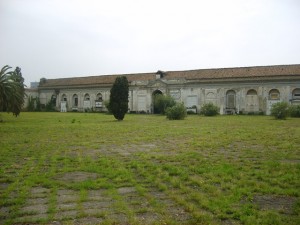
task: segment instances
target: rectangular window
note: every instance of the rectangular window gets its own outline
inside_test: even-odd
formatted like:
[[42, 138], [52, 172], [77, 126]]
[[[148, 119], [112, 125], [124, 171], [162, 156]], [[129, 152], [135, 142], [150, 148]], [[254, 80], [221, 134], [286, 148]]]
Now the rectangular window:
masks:
[[193, 107], [198, 105], [198, 99], [197, 95], [193, 95], [191, 96], [187, 96], [186, 103], [186, 107], [189, 108]]
[[227, 108], [235, 108], [235, 95], [229, 94], [231, 95], [227, 95]]

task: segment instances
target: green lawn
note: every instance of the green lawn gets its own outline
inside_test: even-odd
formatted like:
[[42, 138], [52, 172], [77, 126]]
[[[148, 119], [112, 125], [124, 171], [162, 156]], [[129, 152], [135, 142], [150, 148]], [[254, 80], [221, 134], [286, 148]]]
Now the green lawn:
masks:
[[150, 115], [126, 115], [124, 121], [120, 122], [115, 121], [112, 115], [93, 113], [27, 113], [23, 112], [18, 118], [2, 113], [3, 122], [0, 127], [0, 224], [47, 223], [60, 222], [59, 224], [226, 224], [300, 224], [300, 119], [275, 120], [267, 116], [221, 116], [215, 117], [189, 116], [183, 121], [169, 121], [164, 116]]

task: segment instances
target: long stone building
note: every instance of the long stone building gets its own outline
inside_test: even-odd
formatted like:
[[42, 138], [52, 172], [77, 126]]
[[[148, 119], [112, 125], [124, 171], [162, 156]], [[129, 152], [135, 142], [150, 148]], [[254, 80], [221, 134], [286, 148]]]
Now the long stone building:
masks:
[[110, 90], [117, 76], [126, 76], [129, 82], [129, 110], [132, 112], [139, 112], [154, 113], [153, 98], [157, 94], [171, 95], [176, 101], [184, 103], [187, 109], [195, 112], [199, 112], [203, 104], [211, 102], [220, 108], [220, 114], [245, 113], [259, 113], [270, 114], [271, 105], [282, 100], [291, 104], [300, 104], [300, 64], [295, 65], [286, 65], [266, 66], [212, 69], [205, 69], [182, 71], [160, 71], [149, 73], [109, 75], [82, 77], [51, 79], [42, 78], [36, 90], [28, 90], [28, 95], [34, 97], [38, 96], [42, 105], [44, 105], [52, 99], [56, 102], [56, 108], [60, 111], [82, 111], [91, 109], [99, 111], [106, 111], [104, 101], [109, 100]]

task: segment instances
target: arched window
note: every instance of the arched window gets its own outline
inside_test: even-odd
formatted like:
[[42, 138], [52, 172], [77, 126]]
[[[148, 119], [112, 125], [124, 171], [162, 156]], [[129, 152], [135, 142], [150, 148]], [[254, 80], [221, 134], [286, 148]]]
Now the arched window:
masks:
[[96, 95], [95, 106], [97, 108], [102, 108], [102, 104], [103, 98], [102, 100], [102, 95], [103, 94], [99, 93]]
[[226, 97], [226, 108], [233, 109], [235, 108], [236, 104], [236, 94], [234, 90], [229, 90], [228, 92], [227, 90]]
[[98, 101], [102, 101], [103, 99], [102, 98], [102, 94], [100, 93], [98, 93], [96, 97], [97, 102]]
[[277, 89], [273, 89], [269, 91], [269, 100], [279, 100], [280, 98], [280, 93]]
[[257, 95], [257, 94], [256, 90], [252, 89], [250, 89], [249, 91], [248, 89], [247, 95]]
[[67, 97], [66, 94], [63, 94], [61, 97], [61, 101], [67, 102], [65, 101], [67, 101]]
[[90, 95], [89, 94], [85, 94], [84, 99], [84, 101], [89, 101], [90, 99]]
[[212, 92], [208, 92], [206, 95], [207, 100], [208, 99], [212, 99], [216, 98], [216, 94]]
[[293, 90], [292, 94], [292, 98], [295, 99], [300, 99], [300, 88], [297, 88]]
[[77, 94], [74, 94], [73, 96], [73, 100], [72, 101], [73, 107], [78, 107], [78, 98]]

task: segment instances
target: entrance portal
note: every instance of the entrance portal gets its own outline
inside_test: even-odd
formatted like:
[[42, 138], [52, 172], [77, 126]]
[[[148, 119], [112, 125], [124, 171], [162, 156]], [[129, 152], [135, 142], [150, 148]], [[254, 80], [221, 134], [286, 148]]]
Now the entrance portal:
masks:
[[155, 114], [159, 114], [161, 113], [159, 109], [155, 106], [155, 98], [160, 95], [164, 95], [163, 94], [160, 90], [155, 90], [152, 94], [152, 110], [153, 108], [152, 112]]

